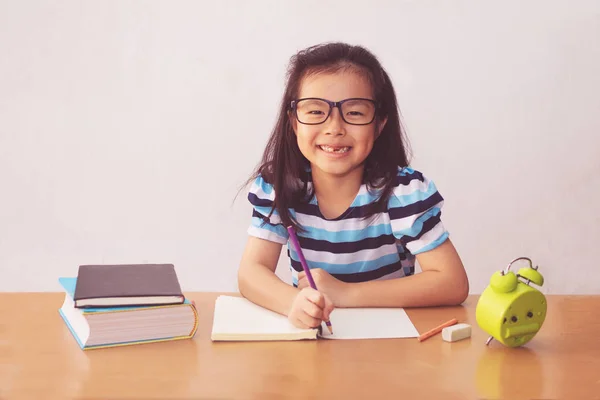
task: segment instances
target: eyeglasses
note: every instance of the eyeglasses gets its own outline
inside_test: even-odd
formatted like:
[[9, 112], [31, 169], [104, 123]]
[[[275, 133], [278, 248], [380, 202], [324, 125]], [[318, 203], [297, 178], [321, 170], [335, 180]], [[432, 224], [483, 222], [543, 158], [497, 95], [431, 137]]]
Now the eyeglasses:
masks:
[[370, 124], [374, 121], [376, 112], [376, 103], [373, 99], [359, 98], [350, 98], [336, 102], [320, 98], [302, 98], [291, 102], [291, 108], [294, 112], [297, 119], [300, 123], [308, 125], [315, 125], [323, 123], [328, 119], [334, 107], [338, 107], [341, 116], [344, 122], [353, 125], [366, 125]]

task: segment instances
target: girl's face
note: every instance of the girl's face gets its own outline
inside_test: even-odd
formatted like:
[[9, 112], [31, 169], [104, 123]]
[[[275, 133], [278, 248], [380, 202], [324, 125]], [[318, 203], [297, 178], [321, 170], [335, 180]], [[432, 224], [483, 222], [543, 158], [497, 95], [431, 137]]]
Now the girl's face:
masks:
[[[381, 122], [376, 132], [376, 120], [367, 125], [355, 125], [345, 122], [340, 113], [340, 108], [334, 106], [329, 116], [322, 124], [309, 125], [299, 122], [294, 111], [290, 112], [290, 118], [300, 151], [309, 160], [313, 173], [342, 177], [354, 173], [362, 173], [364, 166], [364, 162], [371, 151], [376, 140], [384, 126], [386, 121]], [[336, 73], [322, 73], [308, 76], [303, 79], [300, 86], [298, 99], [309, 98], [320, 98], [335, 102], [351, 98], [360, 98], [373, 99], [372, 88], [368, 80], [358, 73], [350, 70]], [[328, 111], [327, 106], [323, 107], [313, 104], [309, 104], [307, 99], [298, 111], [301, 120], [310, 122], [312, 118], [324, 117]], [[343, 106], [345, 119], [351, 122], [372, 111], [363, 105], [355, 105]]]

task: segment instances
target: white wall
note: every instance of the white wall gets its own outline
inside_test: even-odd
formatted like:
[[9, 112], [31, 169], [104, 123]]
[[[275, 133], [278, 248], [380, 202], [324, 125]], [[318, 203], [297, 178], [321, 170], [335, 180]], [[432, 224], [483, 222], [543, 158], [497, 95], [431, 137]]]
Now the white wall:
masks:
[[[517, 256], [531, 256], [546, 278], [545, 293], [600, 293], [600, 217], [600, 1], [330, 1], [233, 1], [225, 2], [139, 1], [61, 2], [1, 0], [0, 5], [0, 291], [55, 291], [58, 276], [73, 276], [81, 263], [174, 262], [185, 290], [237, 290], [236, 275], [251, 211], [244, 194], [233, 204], [235, 192], [257, 162], [276, 116], [287, 61], [296, 50], [322, 41], [341, 40], [367, 46], [378, 55], [394, 81], [415, 157], [413, 165], [434, 179], [447, 202], [442, 216], [467, 267], [473, 293], [481, 293], [492, 273]], [[282, 262], [280, 275], [286, 277], [286, 265]]]

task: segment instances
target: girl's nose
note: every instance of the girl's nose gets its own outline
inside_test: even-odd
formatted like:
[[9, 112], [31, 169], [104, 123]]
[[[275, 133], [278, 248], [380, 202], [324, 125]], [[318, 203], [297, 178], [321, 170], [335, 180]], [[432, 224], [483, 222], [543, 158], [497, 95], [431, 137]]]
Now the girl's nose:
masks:
[[341, 116], [340, 111], [338, 107], [334, 107], [329, 117], [325, 123], [326, 124], [325, 129], [325, 134], [338, 135], [344, 135], [345, 131], [344, 122]]

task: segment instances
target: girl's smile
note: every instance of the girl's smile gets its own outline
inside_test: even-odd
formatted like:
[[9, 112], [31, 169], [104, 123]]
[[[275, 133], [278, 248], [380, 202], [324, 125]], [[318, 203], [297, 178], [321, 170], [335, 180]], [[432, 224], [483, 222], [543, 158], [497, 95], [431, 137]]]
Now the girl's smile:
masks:
[[[302, 124], [294, 115], [290, 116], [297, 139], [298, 147], [304, 156], [310, 163], [313, 174], [339, 177], [351, 175], [355, 176], [360, 180], [366, 159], [372, 150], [374, 143], [382, 128], [383, 124], [376, 130], [377, 124], [373, 122], [366, 125], [357, 125], [345, 122], [355, 120], [369, 110], [355, 106], [343, 107], [333, 107], [327, 119], [323, 123], [309, 124]], [[331, 101], [341, 101], [345, 99], [373, 99], [373, 90], [369, 81], [364, 74], [352, 69], [348, 69], [333, 73], [326, 73], [310, 74], [302, 79], [298, 95], [299, 99], [312, 98], [319, 98]], [[306, 106], [309, 110], [302, 110], [303, 118], [316, 118], [327, 113], [327, 109], [311, 106]], [[342, 119], [341, 108], [348, 110]]]
[[352, 148], [351, 146], [339, 146], [321, 145], [316, 146], [330, 157], [339, 158], [346, 156]]

